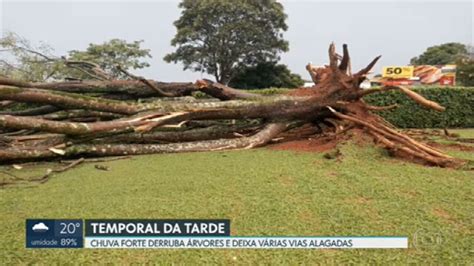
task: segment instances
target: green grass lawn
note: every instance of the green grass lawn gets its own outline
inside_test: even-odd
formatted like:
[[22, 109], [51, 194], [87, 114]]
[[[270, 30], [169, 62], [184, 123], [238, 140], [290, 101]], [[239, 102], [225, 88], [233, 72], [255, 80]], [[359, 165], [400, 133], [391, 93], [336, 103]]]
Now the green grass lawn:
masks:
[[[43, 264], [86, 263], [188, 263], [253, 264], [258, 263], [325, 264], [356, 263], [371, 264], [375, 263], [472, 264], [474, 206], [473, 202], [474, 172], [421, 166], [390, 158], [380, 149], [349, 143], [340, 147], [343, 156], [338, 160], [324, 159], [322, 153], [300, 153], [289, 151], [276, 151], [265, 148], [241, 151], [140, 156], [131, 159], [97, 163], [87, 163], [67, 172], [55, 175], [49, 182], [39, 186], [1, 189], [0, 250], [0, 264], [37, 263]], [[410, 248], [405, 250], [204, 250], [82, 250], [25, 249], [25, 218], [231, 218], [231, 235], [244, 236], [409, 236]], [[450, 154], [473, 160], [473, 153], [448, 150]], [[111, 171], [96, 170], [94, 164], [108, 165]], [[27, 173], [44, 171], [45, 166]]]
[[449, 129], [450, 134], [451, 133], [454, 133], [459, 134], [461, 138], [474, 138], [474, 130], [472, 129]]

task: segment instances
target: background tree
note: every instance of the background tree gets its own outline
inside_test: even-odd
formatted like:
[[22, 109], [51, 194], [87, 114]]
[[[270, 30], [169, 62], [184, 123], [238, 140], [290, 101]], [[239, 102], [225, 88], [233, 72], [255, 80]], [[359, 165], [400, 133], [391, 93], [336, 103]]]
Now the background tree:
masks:
[[468, 46], [460, 43], [448, 43], [430, 47], [422, 54], [420, 56], [412, 58], [409, 62], [413, 65], [436, 65], [455, 64], [457, 65], [456, 72], [456, 79], [459, 84], [466, 86], [474, 86], [474, 59], [472, 46]]
[[472, 48], [471, 46], [471, 51], [468, 57], [463, 58], [459, 59], [456, 63], [457, 67], [456, 80], [461, 84], [465, 86], [474, 86], [474, 57]]
[[138, 41], [128, 42], [124, 40], [116, 39], [111, 40], [100, 44], [89, 44], [88, 48], [84, 51], [73, 50], [69, 52], [67, 60], [74, 61], [82, 61], [95, 63], [108, 74], [113, 78], [121, 78], [124, 74], [115, 67], [118, 65], [125, 70], [132, 69], [140, 69], [151, 66], [147, 62], [141, 61], [145, 58], [151, 58], [150, 51], [149, 49], [143, 49], [140, 47], [143, 41]]
[[260, 1], [240, 0], [231, 1], [223, 0], [203, 0], [199, 1], [189, 0], [183, 0], [178, 7], [183, 9], [180, 17], [174, 24], [177, 29], [177, 33], [170, 44], [177, 47], [176, 51], [165, 56], [165, 61], [177, 63], [179, 61], [184, 64], [184, 69], [190, 69], [194, 71], [203, 71], [214, 76], [217, 82], [227, 84], [233, 77], [239, 67], [246, 66], [251, 66], [261, 62], [278, 60], [278, 53], [288, 50], [288, 42], [283, 39], [283, 32], [287, 30], [287, 26], [285, 22], [286, 16], [282, 5], [274, 0], [264, 0]]
[[256, 66], [248, 67], [241, 69], [229, 83], [231, 87], [244, 89], [255, 88], [268, 88], [272, 87], [285, 88], [296, 88], [302, 86], [304, 82], [300, 75], [292, 73], [291, 72], [286, 65], [278, 64], [275, 62], [258, 63]]
[[468, 55], [468, 53], [466, 45], [459, 43], [446, 43], [444, 44], [438, 45], [427, 48], [427, 50], [419, 56], [411, 59], [410, 62], [413, 65], [436, 65], [453, 64], [459, 59]]
[[0, 41], [0, 51], [2, 55], [0, 62], [0, 75], [26, 81], [35, 81], [58, 80], [68, 77], [72, 77], [82, 79], [88, 79], [95, 78], [83, 71], [79, 71], [78, 63], [91, 63], [104, 70], [106, 75], [112, 78], [120, 78], [123, 74], [114, 67], [119, 64], [124, 70], [133, 69], [141, 69], [150, 65], [142, 60], [151, 56], [149, 50], [140, 48], [142, 41], [127, 42], [123, 40], [115, 39], [99, 44], [89, 44], [89, 47], [84, 51], [75, 50], [68, 52], [68, 55], [60, 57], [53, 55], [54, 49], [50, 46], [44, 43], [40, 43], [40, 45], [34, 45], [26, 39], [14, 33], [9, 32]]
[[39, 45], [35, 45], [26, 39], [12, 32], [6, 32], [3, 38], [0, 38], [0, 75], [16, 79], [27, 81], [44, 81], [53, 77], [63, 66], [52, 53], [54, 52], [51, 46], [41, 42]]

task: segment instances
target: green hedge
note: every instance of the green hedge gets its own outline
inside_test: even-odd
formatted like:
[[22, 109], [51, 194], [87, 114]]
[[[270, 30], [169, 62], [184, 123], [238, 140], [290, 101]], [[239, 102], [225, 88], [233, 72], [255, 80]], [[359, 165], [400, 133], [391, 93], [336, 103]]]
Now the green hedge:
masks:
[[[364, 98], [367, 103], [378, 106], [384, 106], [396, 103], [400, 107], [389, 111], [381, 111], [377, 113], [396, 126], [402, 128], [474, 128], [474, 87], [446, 87], [424, 86], [419, 86], [411, 89], [427, 98], [437, 102], [446, 107], [446, 111], [439, 112], [422, 107], [402, 93], [398, 91], [390, 91], [378, 94], [373, 94]], [[281, 94], [290, 91], [289, 89], [275, 88], [268, 88], [270, 89], [248, 90], [248, 91], [265, 95]]]
[[439, 112], [425, 108], [414, 102], [404, 94], [398, 91], [391, 91], [383, 93], [370, 95], [364, 98], [366, 102], [373, 105], [382, 106], [398, 103], [399, 107], [393, 110], [377, 112], [387, 120], [396, 126], [402, 128], [474, 128], [474, 87], [417, 87], [412, 89], [426, 98], [438, 102], [447, 109], [443, 112]]

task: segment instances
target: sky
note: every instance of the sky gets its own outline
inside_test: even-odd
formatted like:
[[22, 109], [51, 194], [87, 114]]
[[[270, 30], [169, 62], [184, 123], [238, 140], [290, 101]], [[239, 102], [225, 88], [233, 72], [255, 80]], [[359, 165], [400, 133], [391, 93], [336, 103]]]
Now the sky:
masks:
[[[327, 49], [330, 42], [335, 42], [339, 50], [344, 42], [349, 45], [353, 71], [362, 68], [377, 55], [383, 56], [374, 69], [375, 73], [381, 72], [382, 66], [408, 64], [411, 58], [422, 53], [427, 47], [448, 42], [459, 42], [473, 45], [473, 0], [455, 1], [329, 1], [287, 0], [282, 2], [288, 17], [287, 22], [289, 29], [283, 36], [289, 41], [290, 51], [281, 55], [281, 63], [287, 64], [291, 70], [306, 79], [310, 79], [304, 67], [309, 62], [315, 65], [327, 64]], [[193, 81], [207, 75], [190, 71], [183, 71], [182, 65], [164, 62], [163, 57], [175, 49], [169, 44], [176, 31], [172, 23], [180, 17], [180, 11], [177, 0], [117, 1], [112, 0], [88, 1], [0, 0], [0, 34], [10, 31], [14, 32], [36, 44], [43, 42], [53, 47], [55, 55], [63, 55], [72, 50], [85, 50], [89, 43], [101, 43], [113, 38], [119, 38], [129, 41], [144, 40], [143, 47], [151, 50], [152, 58], [147, 61], [152, 65], [148, 68], [132, 71], [147, 78], [165, 81]]]

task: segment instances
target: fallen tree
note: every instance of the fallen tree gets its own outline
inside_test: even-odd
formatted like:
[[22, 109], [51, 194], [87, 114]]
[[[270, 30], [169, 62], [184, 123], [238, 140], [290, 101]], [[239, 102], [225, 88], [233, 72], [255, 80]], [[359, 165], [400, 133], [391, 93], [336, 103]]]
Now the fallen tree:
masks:
[[[0, 101], [17, 102], [36, 104], [34, 108], [22, 111], [1, 111], [0, 116], [0, 146], [0, 160], [4, 162], [88, 156], [92, 157], [160, 153], [246, 149], [266, 145], [289, 129], [296, 130], [303, 125], [318, 128], [322, 125], [334, 135], [343, 134], [354, 128], [360, 128], [379, 145], [389, 150], [395, 155], [412, 161], [445, 167], [459, 166], [463, 161], [451, 157], [398, 131], [373, 112], [397, 107], [369, 106], [363, 100], [364, 96], [375, 93], [382, 93], [389, 90], [399, 90], [424, 107], [443, 112], [444, 107], [423, 97], [407, 88], [394, 86], [365, 90], [359, 86], [380, 57], [375, 58], [367, 67], [353, 74], [351, 70], [349, 51], [344, 44], [342, 57], [336, 53], [333, 43], [329, 48], [329, 65], [318, 68], [308, 64], [307, 69], [316, 85], [309, 89], [298, 89], [289, 95], [265, 96], [237, 90], [208, 80], [200, 80], [194, 83], [162, 83], [127, 74], [132, 80], [75, 81], [52, 83], [26, 83], [4, 78], [0, 80]], [[197, 92], [208, 94], [206, 99], [188, 98]], [[111, 95], [128, 95], [125, 100], [106, 99]]]

